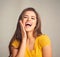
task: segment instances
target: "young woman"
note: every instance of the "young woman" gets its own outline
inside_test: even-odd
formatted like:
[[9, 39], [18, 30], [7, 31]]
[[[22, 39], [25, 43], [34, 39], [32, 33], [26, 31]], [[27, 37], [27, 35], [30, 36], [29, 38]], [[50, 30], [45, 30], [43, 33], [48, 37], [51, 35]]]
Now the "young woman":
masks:
[[41, 21], [38, 14], [34, 8], [27, 8], [25, 9], [24, 9], [19, 17], [16, 30], [11, 40], [9, 45], [10, 57], [52, 57], [51, 44], [50, 40], [48, 36], [44, 34], [42, 34], [41, 29]]

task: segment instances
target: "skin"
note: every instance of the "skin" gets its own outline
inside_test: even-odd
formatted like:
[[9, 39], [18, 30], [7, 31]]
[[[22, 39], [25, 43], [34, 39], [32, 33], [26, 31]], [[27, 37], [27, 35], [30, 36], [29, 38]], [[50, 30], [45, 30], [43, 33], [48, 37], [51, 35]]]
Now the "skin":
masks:
[[[22, 43], [21, 43], [19, 51], [18, 50], [18, 49], [13, 48], [15, 47], [11, 47], [12, 53], [12, 57], [24, 57], [25, 52], [26, 48], [27, 45], [30, 51], [33, 50], [35, 39], [33, 36], [33, 32], [36, 25], [37, 20], [36, 17], [35, 13], [32, 11], [26, 11], [24, 15], [23, 16], [23, 20], [20, 20], [21, 29], [22, 35]], [[43, 47], [42, 52], [43, 55], [41, 56], [46, 57], [52, 57], [51, 46], [52, 45], [47, 45], [49, 46]], [[31, 28], [30, 26], [25, 26], [26, 23], [28, 23], [32, 24]]]

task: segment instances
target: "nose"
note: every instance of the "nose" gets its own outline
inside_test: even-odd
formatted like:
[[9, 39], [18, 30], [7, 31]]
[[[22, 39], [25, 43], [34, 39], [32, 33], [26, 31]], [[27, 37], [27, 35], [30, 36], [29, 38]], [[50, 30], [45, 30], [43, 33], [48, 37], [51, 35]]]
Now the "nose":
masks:
[[31, 18], [29, 16], [27, 20], [31, 20]]

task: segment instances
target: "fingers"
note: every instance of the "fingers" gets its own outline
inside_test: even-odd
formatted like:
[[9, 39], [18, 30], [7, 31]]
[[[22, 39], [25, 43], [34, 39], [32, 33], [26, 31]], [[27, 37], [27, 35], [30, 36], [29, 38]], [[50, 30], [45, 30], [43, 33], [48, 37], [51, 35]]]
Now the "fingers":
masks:
[[20, 20], [21, 29], [22, 37], [23, 38], [27, 38], [26, 32], [24, 26], [22, 22], [22, 20]]
[[24, 27], [23, 22], [22, 24], [22, 20], [20, 20], [21, 29], [25, 28]]
[[20, 23], [22, 27], [23, 25], [22, 20], [20, 20]]
[[26, 32], [24, 26], [22, 22], [22, 20], [20, 20], [21, 29], [22, 33], [25, 33]]

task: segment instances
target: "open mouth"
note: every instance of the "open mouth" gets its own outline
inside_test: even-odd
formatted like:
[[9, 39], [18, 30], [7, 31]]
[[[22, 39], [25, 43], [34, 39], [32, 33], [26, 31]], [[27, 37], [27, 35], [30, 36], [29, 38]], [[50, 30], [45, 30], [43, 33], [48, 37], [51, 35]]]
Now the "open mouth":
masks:
[[26, 24], [24, 25], [26, 26], [31, 26], [33, 25], [28, 23]]

